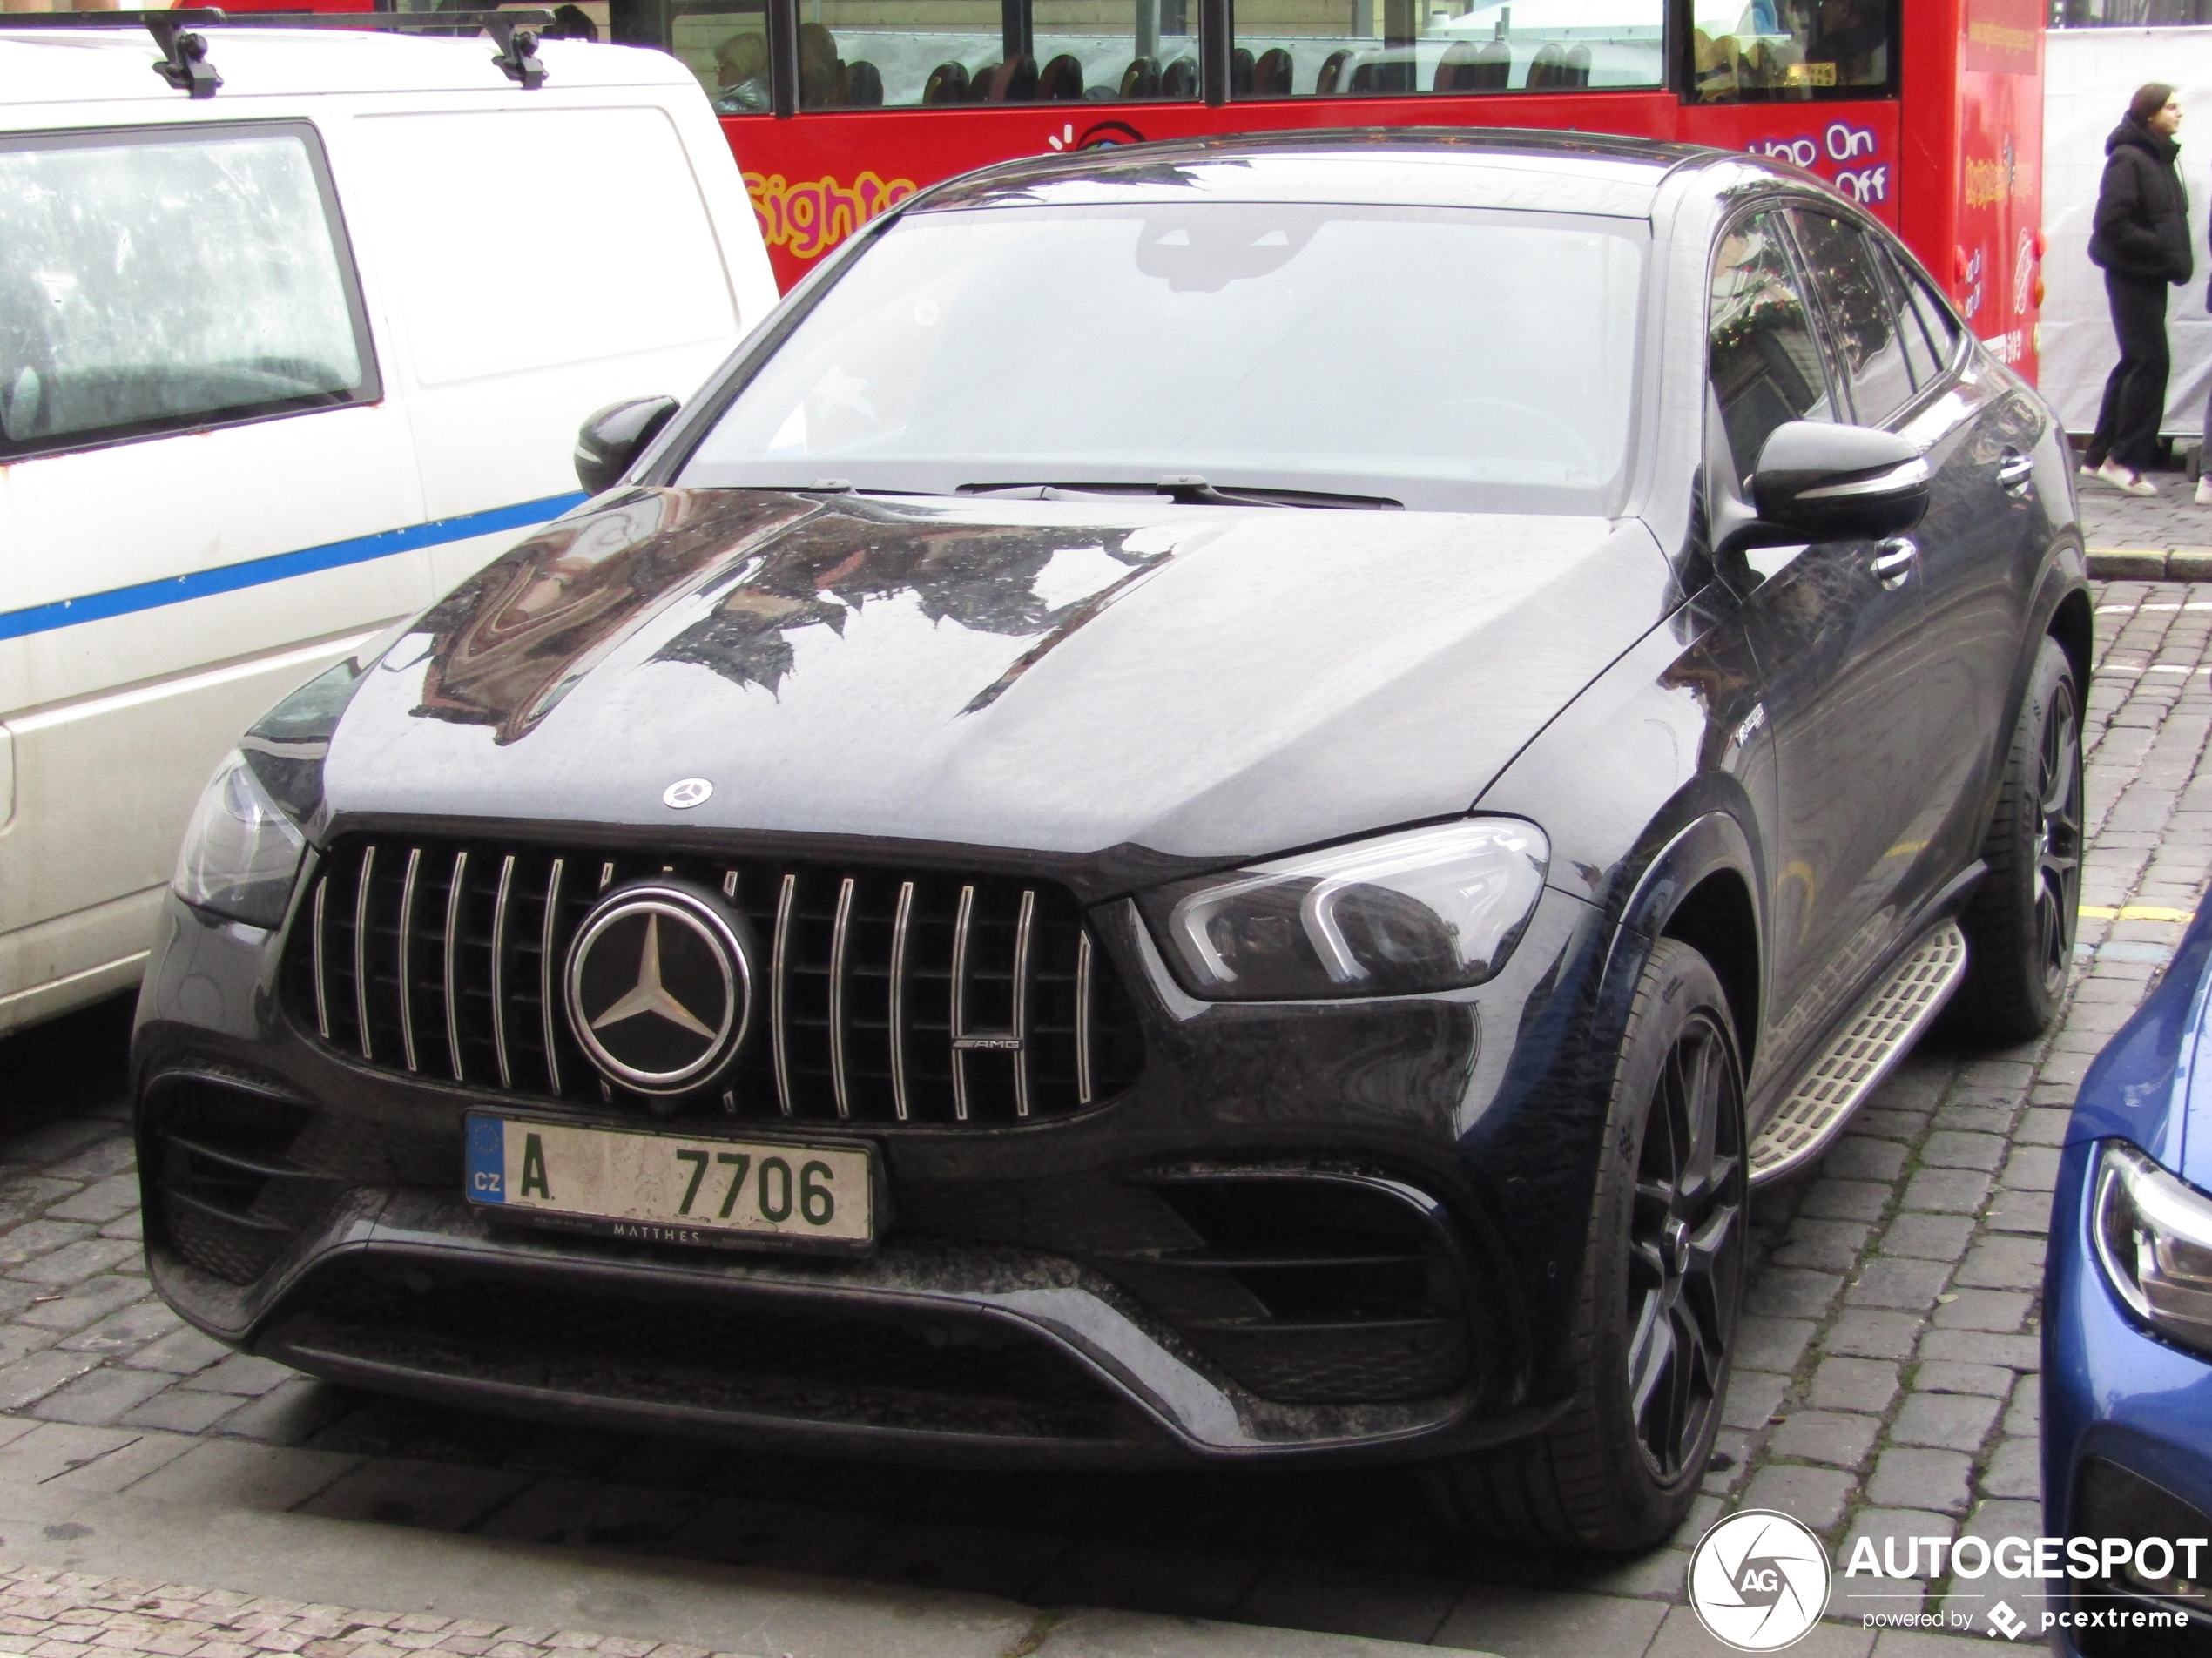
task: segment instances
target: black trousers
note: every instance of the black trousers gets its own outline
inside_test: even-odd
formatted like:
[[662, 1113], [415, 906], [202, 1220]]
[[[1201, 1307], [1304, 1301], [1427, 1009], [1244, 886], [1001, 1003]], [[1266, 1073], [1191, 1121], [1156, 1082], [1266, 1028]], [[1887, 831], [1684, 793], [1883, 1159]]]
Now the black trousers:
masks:
[[2082, 455], [2084, 463], [2094, 468], [2109, 459], [2140, 472], [2155, 461], [2170, 366], [2166, 326], [2168, 283], [2107, 273], [2104, 278], [2121, 355], [2106, 384], [2095, 430]]

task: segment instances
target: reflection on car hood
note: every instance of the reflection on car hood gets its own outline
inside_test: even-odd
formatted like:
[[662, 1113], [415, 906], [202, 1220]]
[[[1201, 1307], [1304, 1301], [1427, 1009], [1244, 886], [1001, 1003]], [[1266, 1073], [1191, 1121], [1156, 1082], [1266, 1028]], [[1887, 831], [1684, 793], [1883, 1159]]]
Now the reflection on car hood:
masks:
[[[360, 687], [334, 739], [324, 784], [331, 816], [421, 814], [876, 836], [1073, 854], [1124, 847], [1223, 861], [1461, 811], [1531, 735], [1667, 609], [1668, 567], [1642, 526], [1591, 519], [1177, 506], [1157, 497], [1048, 502], [796, 495], [768, 490], [643, 490], [545, 527], [435, 606]], [[663, 805], [671, 783], [707, 778], [713, 795], [688, 812]]]
[[2067, 1130], [2068, 1142], [2115, 1137], [2129, 1141], [2204, 1191], [2212, 1191], [2212, 901], [2204, 901], [2150, 995], [2100, 1052], [2085, 1075]]

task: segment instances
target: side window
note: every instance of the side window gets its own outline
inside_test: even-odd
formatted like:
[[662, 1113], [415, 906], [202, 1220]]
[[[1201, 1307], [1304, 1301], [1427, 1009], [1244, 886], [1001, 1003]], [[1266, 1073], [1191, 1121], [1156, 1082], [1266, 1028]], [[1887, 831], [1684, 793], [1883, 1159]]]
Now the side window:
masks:
[[1957, 353], [1962, 329], [1948, 307], [1931, 290], [1924, 280], [1909, 271], [1903, 273], [1911, 294], [1912, 309], [1925, 330], [1941, 361], [1947, 367]]
[[188, 428], [374, 400], [379, 394], [374, 358], [319, 146], [305, 125], [267, 125], [183, 131], [162, 129], [11, 139], [0, 145], [0, 458], [48, 452]]
[[1764, 442], [1776, 428], [1795, 419], [1834, 419], [1818, 348], [1777, 211], [1756, 213], [1729, 229], [1720, 239], [1713, 266], [1709, 316], [1709, 373], [1739, 479], [1751, 474]]
[[[767, 42], [765, 0], [671, 0], [666, 10], [667, 49], [698, 78], [718, 115], [765, 114], [771, 112], [770, 61]], [[624, 39], [633, 30], [618, 26], [616, 37]], [[624, 25], [630, 22], [626, 15], [618, 13]]]
[[1900, 271], [1892, 255], [1885, 248], [1879, 250], [1878, 262], [1916, 389], [1926, 388], [1940, 378], [1950, 358], [1948, 349], [1930, 338], [1924, 322], [1913, 308], [1910, 280]]
[[1693, 0], [1689, 64], [1696, 97], [1704, 103], [1866, 96], [1891, 86], [1893, 78], [1892, 18], [1902, 0]]
[[1413, 0], [1234, 0], [1230, 89], [1235, 98], [1474, 93], [1570, 89], [1657, 87], [1663, 83], [1667, 0], [1613, 0], [1604, 6], [1531, 4], [1528, 0], [1474, 0], [1474, 3], [1432, 4]]
[[[808, 0], [799, 29], [799, 108], [808, 110], [1057, 103], [1089, 104], [1199, 98], [1198, 0]], [[745, 33], [716, 46], [716, 106], [733, 113], [767, 106], [765, 38]]]
[[1799, 211], [1794, 214], [1811, 281], [1825, 311], [1859, 422], [1878, 425], [1898, 411], [1912, 396], [1912, 381], [1872, 246], [1858, 227], [1821, 212]]

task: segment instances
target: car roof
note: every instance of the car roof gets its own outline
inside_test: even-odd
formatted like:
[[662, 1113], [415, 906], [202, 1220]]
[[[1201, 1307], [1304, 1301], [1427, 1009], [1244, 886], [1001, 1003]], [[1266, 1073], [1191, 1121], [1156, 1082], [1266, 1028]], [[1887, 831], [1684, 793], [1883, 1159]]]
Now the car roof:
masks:
[[1104, 147], [1014, 161], [972, 173], [932, 191], [914, 205], [920, 210], [1032, 204], [1073, 205], [1150, 200], [1304, 201], [1494, 208], [1647, 219], [1662, 179], [1678, 167], [1744, 158], [1730, 151], [1593, 133], [1509, 129], [1384, 128], [1242, 135]]
[[[261, 97], [404, 92], [502, 91], [528, 98], [494, 64], [489, 37], [425, 38], [366, 30], [300, 30], [226, 24], [199, 29], [208, 44], [207, 60], [222, 77], [222, 89], [210, 100], [190, 100], [151, 71], [161, 55], [146, 29], [134, 25], [43, 29], [10, 25], [15, 20], [0, 17], [0, 131], [16, 126], [8, 111], [15, 106], [118, 102], [173, 110], [179, 118], [208, 118], [237, 112], [239, 101]], [[546, 87], [697, 84], [678, 62], [658, 51], [564, 40], [540, 41], [536, 54], [547, 70]]]

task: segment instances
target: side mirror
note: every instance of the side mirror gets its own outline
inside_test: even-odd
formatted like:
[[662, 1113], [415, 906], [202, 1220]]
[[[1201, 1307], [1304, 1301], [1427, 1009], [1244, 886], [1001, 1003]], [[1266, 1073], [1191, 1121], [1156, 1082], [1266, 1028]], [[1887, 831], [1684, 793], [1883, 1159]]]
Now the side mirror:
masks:
[[1889, 536], [1908, 530], [1919, 522], [1928, 506], [1932, 474], [1925, 460], [1908, 440], [1886, 431], [1826, 422], [1791, 421], [1777, 427], [1766, 440], [1750, 484], [1750, 493], [1761, 521], [1815, 541]]
[[574, 452], [577, 476], [587, 493], [595, 495], [617, 483], [637, 457], [677, 412], [679, 405], [672, 397], [658, 396], [626, 400], [605, 406], [588, 417], [581, 426]]

